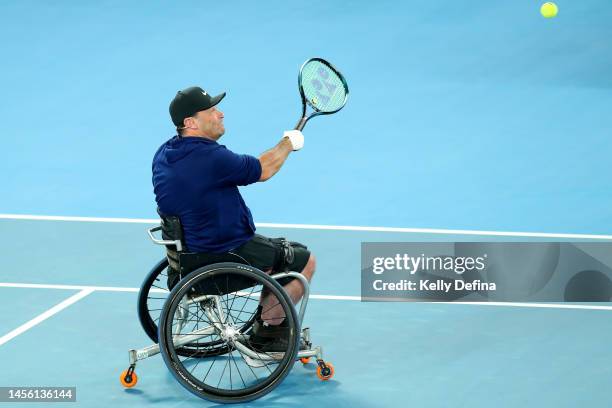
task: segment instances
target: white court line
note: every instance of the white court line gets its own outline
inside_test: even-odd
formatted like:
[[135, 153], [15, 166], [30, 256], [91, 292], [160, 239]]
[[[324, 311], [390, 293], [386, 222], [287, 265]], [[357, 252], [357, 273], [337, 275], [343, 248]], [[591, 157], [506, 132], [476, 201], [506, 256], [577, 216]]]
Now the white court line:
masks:
[[[266, 228], [306, 229], [321, 230], [348, 231], [380, 232], [403, 233], [416, 233], [458, 235], [469, 235], [515, 237], [555, 238], [574, 239], [612, 240], [612, 235], [557, 233], [529, 232], [495, 231], [418, 228], [382, 227], [354, 226], [321, 225], [313, 224], [291, 224], [269, 223], [256, 223], [256, 227]], [[89, 222], [114, 223], [136, 223], [154, 225], [159, 223], [158, 219], [105, 218], [101, 217], [50, 216], [38, 215], [0, 214], [0, 219], [23, 220], [66, 221]]]
[[[117, 292], [138, 292], [140, 288], [112, 287], [98, 286], [66, 285], [52, 284], [41, 284], [19, 283], [0, 283], [0, 287], [21, 288], [44, 289], [76, 290], [106, 291]], [[158, 290], [152, 290], [157, 293]], [[164, 292], [160, 289], [159, 292]]]
[[[500, 302], [419, 302], [417, 303], [440, 304], [469, 305], [508, 307], [531, 308], [566, 309], [591, 310], [612, 310], [612, 306], [571, 304], [543, 303]], [[0, 287], [15, 288], [46, 289], [75, 290], [81, 290], [83, 292], [88, 292], [84, 296], [94, 291], [119, 292], [138, 292], [140, 288], [93, 286], [67, 285], [47, 284], [11, 283], [0, 283]], [[312, 299], [349, 301], [361, 301], [361, 296], [325, 295], [316, 295], [314, 294], [309, 296]], [[152, 292], [159, 293], [166, 293], [169, 291], [160, 289], [152, 289]], [[384, 303], [385, 299], [376, 299]]]
[[448, 303], [468, 305], [493, 306], [506, 306], [528, 308], [543, 308], [566, 309], [600, 310], [612, 310], [612, 306], [579, 305], [569, 304], [556, 304], [534, 303], [522, 303], [486, 302], [448, 302]]
[[78, 301], [92, 293], [94, 289], [84, 289], [68, 298], [24, 324], [5, 335], [0, 338], [0, 346], [35, 326], [45, 320]]
[[[50, 284], [13, 283], [4, 282], [0, 282], [0, 287], [15, 288], [44, 289], [75, 290], [85, 290], [107, 292], [132, 292], [136, 293], [140, 291], [140, 288], [117, 287], [95, 286], [68, 285]], [[337, 300], [354, 300], [359, 301], [362, 299], [358, 296], [346, 296], [324, 295], [310, 295], [310, 298], [316, 299]], [[168, 290], [153, 288], [152, 287], [151, 292], [156, 293], [168, 293]]]

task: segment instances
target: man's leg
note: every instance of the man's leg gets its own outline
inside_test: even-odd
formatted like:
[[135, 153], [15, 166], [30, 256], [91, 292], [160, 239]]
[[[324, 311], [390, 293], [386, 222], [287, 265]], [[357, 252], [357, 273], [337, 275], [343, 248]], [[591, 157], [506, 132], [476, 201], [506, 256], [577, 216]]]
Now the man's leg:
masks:
[[[274, 295], [269, 293], [264, 295], [261, 300], [262, 312], [261, 316], [262, 320], [270, 325], [277, 325], [281, 324], [285, 316], [284, 312], [277, 299]], [[292, 300], [294, 304], [297, 304], [302, 297], [304, 293], [302, 282], [297, 279], [294, 279], [283, 287]], [[310, 254], [308, 261], [301, 272], [306, 278], [310, 282], [314, 274], [316, 266], [316, 261], [314, 255]]]
[[[310, 283], [316, 267], [315, 258], [306, 247], [298, 243], [292, 243], [293, 257], [291, 263], [287, 264], [285, 260], [278, 259], [281, 242], [277, 239], [271, 239], [256, 233], [251, 240], [231, 252], [242, 257], [251, 265], [269, 274], [273, 274], [277, 271], [286, 269], [301, 272]], [[261, 294], [259, 311], [257, 311], [258, 319], [267, 326], [276, 326], [282, 323], [285, 317], [284, 312], [277, 298], [264, 288]], [[287, 284], [282, 285], [294, 304], [300, 301], [304, 291], [300, 280], [290, 279]]]

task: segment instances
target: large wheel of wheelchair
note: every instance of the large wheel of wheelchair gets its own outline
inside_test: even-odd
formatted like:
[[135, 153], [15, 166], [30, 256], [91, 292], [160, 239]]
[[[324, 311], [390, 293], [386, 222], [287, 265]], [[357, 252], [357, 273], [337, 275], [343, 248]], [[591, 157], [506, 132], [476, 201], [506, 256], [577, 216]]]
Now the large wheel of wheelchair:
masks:
[[[152, 341], [158, 343], [158, 325], [163, 307], [167, 299], [170, 292], [167, 288], [168, 277], [168, 261], [165, 257], [153, 267], [143, 282], [138, 297], [138, 314], [140, 322], [145, 332]], [[219, 354], [223, 354], [228, 351], [223, 341], [214, 341], [210, 342], [204, 341], [190, 343], [178, 349], [176, 353], [192, 357], [205, 356], [209, 356], [214, 352]], [[247, 322], [242, 326], [242, 331], [246, 331], [254, 324], [255, 316]], [[199, 350], [206, 350], [203, 354]]]
[[168, 261], [165, 257], [153, 267], [143, 282], [140, 289], [138, 297], [138, 316], [143, 329], [150, 339], [157, 343], [158, 339], [158, 324], [162, 309], [170, 291], [167, 289], [168, 271]]
[[[296, 360], [300, 331], [297, 313], [288, 295], [274, 279], [257, 269], [250, 266], [234, 263], [219, 263], [200, 268], [184, 278], [173, 288], [163, 309], [159, 326], [160, 351], [167, 366], [178, 381], [189, 391], [202, 398], [221, 403], [245, 402], [261, 397], [277, 386], [286, 376]], [[256, 315], [261, 295], [270, 296], [269, 308], [280, 308], [285, 317], [286, 337], [274, 351], [266, 351], [251, 342], [249, 330], [240, 329]], [[183, 342], [193, 343], [196, 339], [200, 346], [195, 349], [199, 355], [191, 357], [180, 352]], [[223, 355], [217, 352], [220, 346], [226, 350]], [[268, 308], [261, 312], [266, 315]]]

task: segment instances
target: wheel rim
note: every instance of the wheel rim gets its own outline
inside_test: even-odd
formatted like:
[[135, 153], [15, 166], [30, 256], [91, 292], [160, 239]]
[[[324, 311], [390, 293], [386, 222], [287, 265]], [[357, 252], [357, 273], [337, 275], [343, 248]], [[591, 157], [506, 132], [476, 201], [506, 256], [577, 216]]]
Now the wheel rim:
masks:
[[[138, 299], [138, 311], [139, 319], [144, 330], [151, 340], [158, 344], [158, 325], [163, 307], [167, 299], [170, 292], [167, 288], [168, 274], [167, 269], [169, 265], [167, 258], [162, 258], [151, 270], [141, 286]], [[206, 342], [202, 344], [196, 342], [177, 349], [177, 354], [192, 357], [204, 357], [225, 354], [228, 350], [224, 342], [219, 341], [215, 342]], [[255, 317], [245, 322], [241, 330], [245, 333], [253, 324], [256, 318]], [[203, 347], [207, 348], [206, 352], [200, 353], [199, 349]]]

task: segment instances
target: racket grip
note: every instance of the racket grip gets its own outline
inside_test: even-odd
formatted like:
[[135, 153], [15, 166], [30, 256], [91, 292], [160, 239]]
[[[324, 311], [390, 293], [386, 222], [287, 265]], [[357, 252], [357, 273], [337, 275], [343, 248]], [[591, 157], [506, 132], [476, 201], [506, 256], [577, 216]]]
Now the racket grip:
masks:
[[295, 127], [295, 131], [296, 130], [302, 131], [305, 126], [306, 122], [307, 122], [307, 118], [306, 117], [302, 117], [298, 122]]

